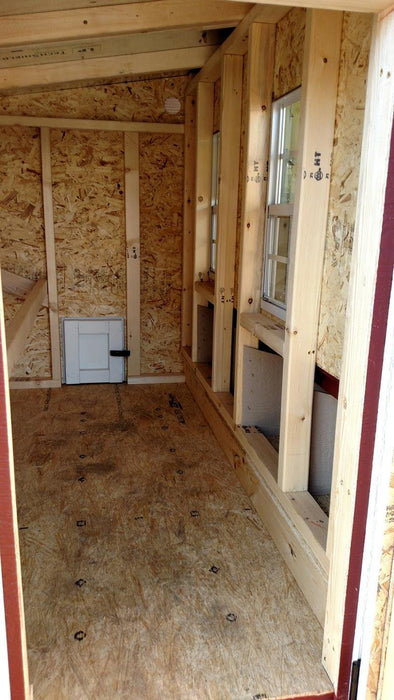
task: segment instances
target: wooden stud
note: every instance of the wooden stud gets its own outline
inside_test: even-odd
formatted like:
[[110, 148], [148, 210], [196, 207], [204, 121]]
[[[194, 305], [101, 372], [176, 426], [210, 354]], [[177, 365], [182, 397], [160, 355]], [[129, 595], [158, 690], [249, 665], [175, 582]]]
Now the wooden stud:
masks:
[[112, 131], [131, 132], [162, 133], [184, 133], [184, 124], [150, 123], [105, 120], [56, 118], [16, 116], [0, 115], [0, 125], [11, 126], [44, 127], [56, 129], [64, 129]]
[[138, 376], [140, 371], [140, 248], [139, 191], [139, 139], [138, 134], [124, 133], [125, 189], [125, 217], [126, 239], [127, 281], [127, 328], [128, 348], [131, 354], [127, 362], [128, 376]]
[[[275, 44], [275, 28], [265, 24], [256, 23], [251, 26], [249, 37], [247, 87], [247, 107], [245, 163], [245, 180], [243, 190], [239, 271], [238, 280], [238, 315], [259, 311], [260, 299], [263, 231], [265, 216], [265, 205], [267, 186], [266, 166], [269, 152], [270, 121]], [[257, 340], [253, 341], [249, 333], [238, 322], [236, 338], [235, 385], [234, 394], [234, 419], [237, 425], [242, 422], [242, 380], [243, 372], [242, 361], [244, 344], [257, 346]]]
[[[196, 122], [196, 167], [195, 186], [196, 198], [194, 232], [193, 281], [199, 281], [201, 275], [208, 272], [209, 267], [209, 245], [211, 222], [211, 198], [213, 115], [214, 83], [200, 83], [197, 90], [196, 107], [197, 111]], [[193, 288], [192, 341], [192, 353], [193, 361], [197, 361], [197, 305], [205, 303], [203, 298]]]
[[203, 23], [207, 28], [222, 27], [232, 27], [242, 20], [250, 6], [239, 3], [230, 3], [219, 0], [213, 3], [209, 0], [199, 0], [199, 4], [182, 0], [161, 0], [160, 3], [150, 0], [142, 3], [138, 2], [117, 6], [115, 12], [113, 5], [67, 10], [46, 12], [0, 17], [0, 46], [10, 46], [36, 43], [53, 42], [111, 36], [168, 29], [200, 28]]
[[182, 286], [182, 347], [191, 347], [192, 341], [193, 285], [193, 251], [195, 208], [195, 184], [196, 170], [195, 166], [196, 152], [196, 99], [188, 95], [185, 100], [185, 142], [184, 181], [184, 223], [183, 246], [183, 262], [182, 271], [183, 275]]
[[37, 315], [42, 305], [47, 292], [47, 285], [46, 280], [42, 279], [37, 281], [27, 295], [25, 300], [7, 326], [7, 352], [8, 370], [11, 377], [13, 369], [25, 347], [26, 341], [33, 327]]
[[24, 92], [31, 89], [38, 90], [47, 90], [59, 84], [63, 86], [70, 85], [76, 81], [90, 81], [123, 76], [124, 80], [129, 79], [134, 75], [148, 74], [164, 71], [180, 71], [201, 68], [215, 51], [215, 46], [204, 46], [160, 51], [153, 51], [146, 53], [98, 58], [84, 59], [7, 68], [0, 69], [0, 92], [6, 93]]
[[204, 65], [198, 74], [189, 84], [187, 90], [187, 94], [194, 94], [200, 81], [206, 82], [210, 81], [215, 82], [220, 76], [223, 57], [227, 54], [236, 55], [243, 55], [250, 50], [250, 40], [247, 39], [250, 34], [250, 27], [255, 23], [262, 23], [275, 25], [288, 12], [290, 8], [286, 6], [275, 6], [271, 4], [263, 7], [255, 5], [218, 49]]
[[358, 468], [360, 442], [374, 298], [376, 273], [379, 256], [394, 105], [394, 76], [392, 70], [394, 62], [394, 45], [392, 39], [394, 31], [394, 15], [392, 11], [375, 19], [369, 65], [358, 200], [345, 333], [341, 378], [338, 397], [337, 434], [334, 457], [327, 553], [331, 562], [330, 569], [323, 650], [324, 664], [335, 686], [338, 677], [344, 618], [344, 614]]
[[47, 128], [41, 128], [41, 151], [43, 200], [45, 231], [46, 258], [47, 274], [51, 350], [52, 378], [61, 386], [61, 371], [60, 338], [58, 306], [56, 268], [55, 245], [53, 210], [52, 182], [50, 152], [50, 130]]
[[213, 340], [212, 385], [214, 391], [229, 391], [230, 383], [233, 325], [235, 247], [236, 241], [240, 140], [242, 99], [243, 60], [242, 56], [225, 55], [223, 61], [221, 84], [221, 102], [218, 209], [217, 254], [215, 276], [215, 306]]
[[321, 283], [330, 181], [331, 157], [333, 142], [342, 22], [342, 14], [330, 11], [308, 10], [302, 88], [298, 168], [290, 252], [287, 308], [282, 395], [278, 484], [285, 491], [307, 491], [308, 481], [313, 392]]

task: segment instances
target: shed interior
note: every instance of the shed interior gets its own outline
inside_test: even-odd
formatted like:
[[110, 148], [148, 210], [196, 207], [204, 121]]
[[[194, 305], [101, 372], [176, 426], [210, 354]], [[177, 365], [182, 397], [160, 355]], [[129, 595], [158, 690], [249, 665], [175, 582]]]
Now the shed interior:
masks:
[[[2, 287], [13, 426], [18, 514], [30, 679], [36, 700], [59, 698], [247, 698], [311, 696], [333, 697], [338, 687], [357, 474], [357, 437], [349, 447], [349, 436], [358, 431], [362, 397], [379, 241], [363, 221], [369, 184], [364, 182], [372, 129], [365, 126], [365, 115], [374, 112], [375, 129], [391, 130], [393, 88], [377, 84], [381, 63], [390, 64], [390, 20], [379, 23], [373, 13], [208, 0], [103, 1], [61, 0], [57, 4], [3, 1], [0, 11], [0, 213]], [[262, 270], [268, 242], [272, 115], [277, 101], [301, 87], [296, 179], [289, 249], [275, 264], [287, 266], [285, 315], [261, 303]], [[125, 380], [95, 379], [98, 342], [110, 343], [105, 324], [112, 318], [124, 321], [124, 343], [107, 351], [130, 351], [117, 359]], [[66, 368], [73, 360], [64, 339], [64, 319], [76, 320], [77, 386], [68, 386]], [[367, 691], [373, 693], [382, 659], [372, 659]], [[358, 280], [371, 269], [371, 288]], [[83, 319], [93, 322], [88, 332], [80, 327]], [[346, 401], [356, 407], [350, 419]], [[380, 180], [384, 198], [385, 169]]]

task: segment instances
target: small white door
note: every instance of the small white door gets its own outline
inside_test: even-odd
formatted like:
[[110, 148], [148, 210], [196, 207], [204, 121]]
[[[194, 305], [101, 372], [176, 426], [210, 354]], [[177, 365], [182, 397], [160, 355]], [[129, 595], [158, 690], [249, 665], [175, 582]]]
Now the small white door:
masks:
[[124, 328], [123, 319], [119, 318], [85, 319], [68, 318], [63, 320], [64, 374], [65, 384], [94, 383], [118, 383], [124, 381], [124, 358], [109, 355], [111, 350], [124, 350]]

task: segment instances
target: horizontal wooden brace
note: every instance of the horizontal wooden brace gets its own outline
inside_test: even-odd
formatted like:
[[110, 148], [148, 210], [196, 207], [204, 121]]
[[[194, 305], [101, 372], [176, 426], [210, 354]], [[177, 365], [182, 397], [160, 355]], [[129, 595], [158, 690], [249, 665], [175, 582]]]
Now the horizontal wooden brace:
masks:
[[0, 126], [13, 126], [44, 127], [62, 129], [95, 130], [106, 131], [135, 132], [158, 133], [184, 133], [184, 124], [149, 123], [137, 122], [127, 122], [107, 120], [98, 120], [78, 119], [39, 117], [16, 116], [0, 115]]

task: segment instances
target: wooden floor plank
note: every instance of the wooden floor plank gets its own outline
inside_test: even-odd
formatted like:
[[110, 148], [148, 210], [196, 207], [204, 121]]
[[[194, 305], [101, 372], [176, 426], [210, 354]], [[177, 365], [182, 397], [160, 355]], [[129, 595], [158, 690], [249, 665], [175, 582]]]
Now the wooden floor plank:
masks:
[[322, 631], [249, 500], [229, 466], [185, 385], [145, 386], [91, 385], [13, 393], [12, 400], [19, 519], [30, 670], [35, 700], [179, 700], [247, 700], [331, 691], [331, 685], [320, 663]]

